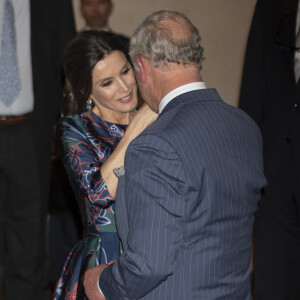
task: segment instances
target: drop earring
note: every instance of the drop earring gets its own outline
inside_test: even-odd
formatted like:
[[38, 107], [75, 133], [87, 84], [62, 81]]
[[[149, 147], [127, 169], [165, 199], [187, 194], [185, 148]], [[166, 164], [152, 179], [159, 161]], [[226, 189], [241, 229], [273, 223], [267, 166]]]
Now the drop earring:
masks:
[[86, 107], [89, 112], [92, 108], [92, 106], [93, 102], [91, 98], [87, 100], [87, 107]]

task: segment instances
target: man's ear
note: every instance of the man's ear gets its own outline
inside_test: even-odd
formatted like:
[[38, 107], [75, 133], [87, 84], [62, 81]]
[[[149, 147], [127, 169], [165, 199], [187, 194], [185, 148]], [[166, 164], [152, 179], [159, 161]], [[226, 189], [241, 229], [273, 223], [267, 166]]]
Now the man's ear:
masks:
[[139, 69], [141, 81], [144, 83], [147, 83], [148, 79], [148, 69], [149, 65], [148, 61], [145, 58], [140, 56], [136, 56], [135, 59], [137, 65]]

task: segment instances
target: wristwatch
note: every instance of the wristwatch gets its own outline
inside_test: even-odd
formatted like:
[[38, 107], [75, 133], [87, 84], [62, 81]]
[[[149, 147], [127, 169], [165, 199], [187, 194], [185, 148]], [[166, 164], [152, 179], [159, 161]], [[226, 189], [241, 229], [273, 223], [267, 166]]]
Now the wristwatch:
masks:
[[118, 179], [119, 177], [125, 175], [125, 170], [124, 166], [120, 166], [122, 167], [115, 168], [114, 167], [113, 172]]

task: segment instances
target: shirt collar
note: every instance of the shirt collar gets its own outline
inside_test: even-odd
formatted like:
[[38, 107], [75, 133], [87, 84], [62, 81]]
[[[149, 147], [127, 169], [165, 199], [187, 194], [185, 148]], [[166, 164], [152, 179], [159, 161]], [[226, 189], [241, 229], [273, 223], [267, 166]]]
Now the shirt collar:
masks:
[[[104, 31], [111, 32], [111, 28], [108, 26], [107, 26], [103, 28], [99, 31]], [[93, 30], [91, 27], [87, 26], [83, 29], [86, 30]]]
[[193, 83], [186, 84], [179, 87], [173, 90], [166, 95], [165, 96], [161, 101], [159, 105], [159, 115], [167, 105], [170, 102], [176, 97], [182, 94], [192, 91], [200, 89], [206, 89], [206, 86], [204, 82], [191, 82]]

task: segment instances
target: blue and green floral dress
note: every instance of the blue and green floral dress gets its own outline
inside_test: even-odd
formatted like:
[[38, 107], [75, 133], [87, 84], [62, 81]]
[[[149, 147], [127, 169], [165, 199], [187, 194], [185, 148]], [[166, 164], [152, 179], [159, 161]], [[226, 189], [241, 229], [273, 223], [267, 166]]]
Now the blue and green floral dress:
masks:
[[69, 175], [71, 184], [75, 193], [81, 215], [83, 227], [83, 237], [71, 251], [64, 266], [63, 271], [56, 288], [54, 296], [55, 300], [62, 299], [66, 300], [73, 299], [82, 300], [87, 299], [84, 291], [83, 282], [83, 276], [86, 270], [101, 264], [111, 262], [119, 258], [121, 246], [116, 229], [114, 213], [114, 200], [110, 195], [107, 187], [101, 175], [100, 168], [118, 144], [125, 132], [126, 126], [107, 122], [102, 119], [90, 111], [77, 115], [65, 117], [58, 123], [57, 128], [56, 135], [58, 150]]

